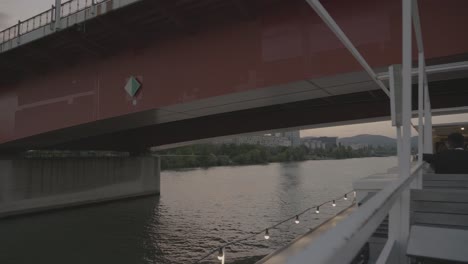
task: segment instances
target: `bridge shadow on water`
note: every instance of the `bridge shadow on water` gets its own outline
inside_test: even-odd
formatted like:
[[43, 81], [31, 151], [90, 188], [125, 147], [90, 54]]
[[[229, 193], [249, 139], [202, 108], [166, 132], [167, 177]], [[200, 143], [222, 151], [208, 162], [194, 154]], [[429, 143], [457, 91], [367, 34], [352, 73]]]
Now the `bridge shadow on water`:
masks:
[[149, 196], [144, 198], [130, 199], [121, 201], [48, 212], [4, 219], [0, 219], [0, 263], [16, 264], [25, 263], [68, 263], [72, 264], [95, 263], [170, 263], [165, 260], [164, 255], [158, 246], [159, 208], [160, 198], [156, 196]]

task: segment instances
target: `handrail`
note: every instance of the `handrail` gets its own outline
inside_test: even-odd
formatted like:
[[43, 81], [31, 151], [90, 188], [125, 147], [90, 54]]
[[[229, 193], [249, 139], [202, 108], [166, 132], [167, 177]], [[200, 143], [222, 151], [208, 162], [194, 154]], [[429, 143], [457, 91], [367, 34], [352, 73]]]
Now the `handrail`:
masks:
[[309, 263], [312, 259], [314, 263], [329, 264], [339, 264], [344, 263], [344, 260], [352, 260], [358, 253], [387, 215], [394, 204], [403, 192], [411, 187], [410, 185], [417, 176], [423, 167], [423, 162], [412, 168], [410, 175], [404, 175], [390, 184], [361, 206], [346, 219], [331, 230], [319, 238], [312, 244], [302, 252], [288, 259], [288, 263]]
[[[39, 28], [49, 25], [53, 23], [55, 19], [55, 9], [52, 5], [52, 8], [47, 10], [24, 21], [20, 21], [15, 25], [0, 31], [0, 44], [1, 44], [19, 37], [24, 34], [28, 33]], [[77, 13], [93, 6], [110, 0], [70, 0], [61, 4], [61, 12], [60, 17], [65, 18], [69, 16]]]
[[77, 13], [92, 6], [110, 0], [70, 0], [63, 3], [62, 2], [61, 11], [61, 18], [65, 18], [66, 17]]
[[[460, 61], [458, 62], [449, 63], [443, 64], [438, 64], [424, 67], [428, 75], [441, 73], [457, 71], [464, 71], [468, 70], [468, 61]], [[380, 80], [388, 80], [390, 76], [389, 75], [388, 71], [384, 72], [382, 72], [377, 74], [377, 78]], [[417, 67], [412, 69], [412, 76], [416, 76], [419, 74], [419, 70]]]

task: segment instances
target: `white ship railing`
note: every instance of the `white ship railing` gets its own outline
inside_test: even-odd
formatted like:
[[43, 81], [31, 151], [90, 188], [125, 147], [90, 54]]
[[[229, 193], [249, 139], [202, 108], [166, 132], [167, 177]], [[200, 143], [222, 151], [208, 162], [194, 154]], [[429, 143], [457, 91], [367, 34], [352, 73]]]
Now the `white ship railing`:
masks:
[[[381, 89], [390, 97], [391, 105], [392, 124], [396, 129], [398, 153], [399, 178], [384, 188], [360, 207], [348, 218], [316, 240], [304, 250], [288, 258], [287, 263], [291, 264], [308, 263], [335, 264], [349, 263], [353, 260], [387, 215], [389, 216], [389, 237], [377, 261], [378, 264], [391, 263], [407, 263], [406, 250], [410, 226], [410, 188], [422, 188], [423, 153], [432, 153], [432, 118], [427, 75], [417, 0], [402, 0], [402, 65], [390, 65], [388, 74], [389, 90], [381, 81], [381, 76], [377, 75], [322, 5], [319, 0], [306, 0], [324, 22], [349, 51]], [[418, 164], [412, 168], [410, 161], [411, 156], [412, 78], [413, 73], [412, 62], [412, 33], [413, 27], [418, 51], [418, 130], [419, 136], [418, 147]]]
[[[399, 239], [402, 235], [406, 235], [409, 230], [409, 206], [408, 202], [411, 188], [417, 188], [422, 175], [423, 164], [420, 163], [412, 168], [411, 174], [403, 176], [391, 183], [366, 202], [351, 215], [318, 239], [302, 252], [289, 258], [287, 263], [317, 263], [338, 264], [349, 263], [360, 251], [387, 215], [389, 215], [389, 236], [387, 242], [378, 259], [377, 263], [381, 264], [386, 263], [402, 263], [397, 258], [406, 258], [405, 254], [406, 246], [399, 243]], [[404, 250], [397, 250], [400, 248]]]

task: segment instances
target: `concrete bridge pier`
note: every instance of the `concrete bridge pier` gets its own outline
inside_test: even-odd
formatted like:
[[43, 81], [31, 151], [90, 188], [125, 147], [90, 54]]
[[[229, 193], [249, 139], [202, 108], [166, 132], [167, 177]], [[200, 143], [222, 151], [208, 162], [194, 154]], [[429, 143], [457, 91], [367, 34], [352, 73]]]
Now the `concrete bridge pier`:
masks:
[[0, 160], [0, 218], [28, 213], [50, 210], [133, 197], [149, 195], [160, 195], [160, 161], [158, 157], [146, 156], [138, 157], [116, 157], [64, 158], [20, 158]]

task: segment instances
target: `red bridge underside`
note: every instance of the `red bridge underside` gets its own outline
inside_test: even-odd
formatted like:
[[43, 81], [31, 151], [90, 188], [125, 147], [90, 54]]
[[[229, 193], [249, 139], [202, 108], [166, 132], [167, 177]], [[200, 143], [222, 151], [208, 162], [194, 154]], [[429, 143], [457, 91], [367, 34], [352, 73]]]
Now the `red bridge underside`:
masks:
[[[360, 66], [303, 0], [254, 0], [192, 1], [146, 0], [10, 51], [0, 54], [0, 152], [34, 149], [79, 149], [140, 150], [153, 146], [211, 137], [256, 131], [378, 117], [389, 116], [389, 102], [384, 93], [379, 90], [334, 94], [322, 89], [323, 96], [307, 97], [286, 101], [276, 99], [263, 104], [225, 108], [233, 97], [245, 103], [256, 98], [249, 98], [249, 91], [264, 89], [267, 97], [270, 92], [278, 94], [277, 86], [306, 80], [312, 82], [321, 78], [362, 71]], [[373, 68], [385, 69], [388, 65], [401, 63], [401, 0], [358, 0], [354, 1], [324, 0], [323, 4]], [[429, 65], [465, 60], [468, 53], [468, 37], [466, 33], [468, 1], [458, 0], [426, 0], [420, 1], [420, 12], [426, 57]], [[460, 78], [433, 81], [430, 85], [433, 108], [466, 106], [468, 102], [468, 79]], [[144, 84], [134, 99], [125, 92], [124, 87], [131, 75], [136, 77]]]

